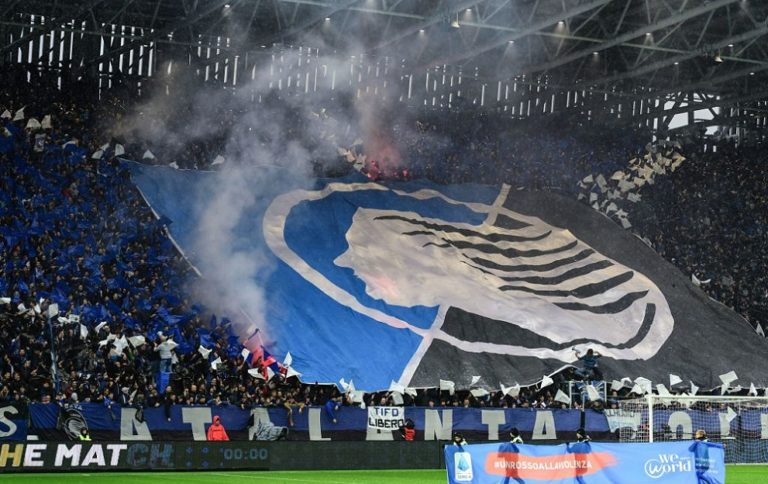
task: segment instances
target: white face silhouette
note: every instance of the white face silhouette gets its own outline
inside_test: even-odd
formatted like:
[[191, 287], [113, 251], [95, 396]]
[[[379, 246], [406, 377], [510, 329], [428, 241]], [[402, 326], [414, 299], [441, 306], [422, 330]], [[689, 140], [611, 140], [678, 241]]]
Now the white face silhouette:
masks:
[[359, 208], [354, 216], [352, 225], [346, 235], [350, 248], [334, 261], [338, 266], [350, 268], [365, 284], [367, 293], [373, 298], [398, 306], [451, 306], [527, 329], [560, 343], [588, 338], [612, 345], [624, 344], [637, 335], [645, 318], [647, 303], [656, 304], [655, 319], [671, 317], [666, 301], [657, 287], [643, 275], [605, 257], [577, 239], [569, 232], [527, 217], [529, 225], [516, 230], [508, 230], [488, 225], [475, 226], [425, 218], [415, 213]]

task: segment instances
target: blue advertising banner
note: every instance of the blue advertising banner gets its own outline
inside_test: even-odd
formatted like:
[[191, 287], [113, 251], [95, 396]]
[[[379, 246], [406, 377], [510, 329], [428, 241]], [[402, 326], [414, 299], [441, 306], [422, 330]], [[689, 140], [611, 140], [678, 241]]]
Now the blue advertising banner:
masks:
[[697, 484], [701, 482], [720, 484], [726, 482], [723, 445], [696, 441], [659, 443], [600, 443], [590, 442], [555, 445], [518, 445], [509, 443], [456, 446], [447, 446], [444, 451], [449, 484], [471, 483], [476, 484], [526, 483], [543, 482], [558, 484], [634, 484], [638, 482], [663, 482], [667, 484]]
[[[0, 406], [0, 440], [23, 441], [29, 434], [43, 440], [76, 439], [80, 428], [86, 425], [97, 440], [156, 440], [205, 440], [205, 434], [215, 415], [220, 417], [232, 440], [272, 440], [276, 439], [321, 441], [328, 440], [397, 440], [401, 438], [399, 429], [376, 429], [369, 426], [367, 409], [343, 406], [332, 414], [324, 407], [309, 407], [293, 410], [293, 426], [289, 424], [287, 410], [282, 407], [258, 407], [243, 409], [237, 406], [174, 406], [139, 409], [90, 403], [62, 407], [56, 404], [34, 404], [27, 407]], [[567, 441], [575, 439], [575, 431], [581, 426], [579, 410], [516, 408], [512, 409], [447, 407], [443, 408], [403, 407], [404, 417], [413, 421], [417, 440], [450, 440], [453, 432], [459, 431], [471, 442], [508, 440], [510, 429], [518, 428], [525, 441]], [[758, 437], [768, 432], [768, 420], [761, 411], [743, 410], [730, 423], [725, 412], [669, 411], [657, 409], [654, 414], [654, 427], [657, 440], [690, 440], [695, 429], [703, 428], [707, 433], [725, 438], [738, 435], [748, 436], [749, 444], [764, 449], [765, 440]], [[583, 427], [596, 440], [617, 440], [615, 432], [623, 428], [624, 438], [643, 442], [648, 440], [647, 431], [642, 431], [646, 418], [643, 412], [586, 411]], [[754, 456], [764, 455], [764, 450], [755, 450]], [[730, 454], [735, 446], [727, 448]]]
[[0, 407], [0, 441], [5, 440], [25, 440], [27, 437], [27, 417], [22, 410], [13, 405], [4, 405]]
[[[30, 404], [29, 409], [29, 433], [45, 440], [77, 439], [80, 428], [88, 427], [94, 438], [100, 440], [205, 440], [205, 434], [214, 417], [218, 415], [232, 440], [273, 440], [277, 438], [293, 440], [397, 440], [401, 438], [398, 429], [372, 429], [368, 422], [369, 409], [343, 406], [332, 411], [325, 407], [309, 407], [293, 410], [293, 426], [289, 425], [287, 410], [281, 407], [241, 409], [237, 406], [175, 406], [139, 409], [114, 404], [110, 406], [93, 403], [83, 403], [65, 407], [55, 404]], [[506, 440], [511, 428], [517, 428], [527, 440], [566, 440], [574, 438], [576, 429], [580, 427], [580, 410], [544, 409], [520, 409], [403, 407], [403, 419], [413, 420], [417, 440], [450, 440], [452, 432], [459, 431], [472, 441]], [[593, 437], [610, 438], [608, 422], [603, 414], [589, 410], [585, 416], [584, 426]], [[0, 413], [0, 435], [8, 440], [25, 440], [27, 427], [10, 421], [11, 410], [4, 417]]]

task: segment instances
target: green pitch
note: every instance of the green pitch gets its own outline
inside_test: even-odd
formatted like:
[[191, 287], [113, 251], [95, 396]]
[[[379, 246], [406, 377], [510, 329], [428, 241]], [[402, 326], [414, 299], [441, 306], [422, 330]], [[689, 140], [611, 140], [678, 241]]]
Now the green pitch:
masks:
[[[203, 472], [173, 472], [95, 473], [64, 473], [0, 475], [0, 481], [4, 482], [46, 484], [119, 484], [135, 483], [139, 484], [160, 483], [220, 484], [228, 482], [246, 483], [295, 484], [446, 484], [445, 470], [395, 470], [393, 471], [322, 471], [276, 472], [225, 471]], [[727, 484], [754, 484], [768, 481], [768, 465], [754, 465], [734, 466], [727, 467]]]

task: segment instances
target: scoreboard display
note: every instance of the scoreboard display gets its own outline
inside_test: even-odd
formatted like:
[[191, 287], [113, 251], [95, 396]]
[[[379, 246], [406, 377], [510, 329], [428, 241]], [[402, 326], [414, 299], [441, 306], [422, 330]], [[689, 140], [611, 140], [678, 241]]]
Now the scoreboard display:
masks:
[[60, 470], [101, 469], [107, 470], [124, 469], [148, 470], [243, 469], [266, 470], [270, 468], [270, 449], [262, 443], [242, 441], [243, 442], [180, 442], [166, 443], [150, 442], [117, 442], [113, 443], [81, 442], [25, 442], [0, 444], [0, 472]]
[[383, 469], [421, 468], [426, 469], [440, 468], [443, 462], [442, 443], [438, 441], [413, 442], [391, 441], [356, 442], [352, 441], [295, 442], [241, 441], [217, 442], [198, 441], [184, 442], [127, 441], [119, 442], [81, 442], [24, 441], [0, 443], [0, 473], [99, 470], [119, 471], [140, 470], [206, 470], [229, 469], [269, 470], [356, 469], [376, 468]]
[[209, 442], [191, 443], [181, 447], [184, 455], [182, 459], [184, 468], [207, 469], [241, 469], [245, 468], [257, 470], [270, 470], [270, 450], [265, 446], [245, 441], [243, 442], [223, 442], [215, 443]]

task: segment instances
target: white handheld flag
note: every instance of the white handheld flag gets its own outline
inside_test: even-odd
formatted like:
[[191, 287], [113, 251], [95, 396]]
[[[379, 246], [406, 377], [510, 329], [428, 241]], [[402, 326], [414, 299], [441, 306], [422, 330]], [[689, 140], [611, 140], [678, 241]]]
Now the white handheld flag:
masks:
[[293, 367], [288, 367], [287, 370], [286, 374], [286, 378], [290, 378], [294, 376], [299, 377], [301, 376], [301, 373], [297, 372]]
[[548, 376], [544, 375], [546, 376], [543, 376], [540, 387], [542, 389], [554, 383], [553, 379]]
[[488, 395], [490, 393], [488, 391], [482, 388], [475, 388], [470, 390], [470, 392], [474, 397], [479, 398], [483, 397]]
[[738, 379], [737, 374], [733, 370], [721, 375], [719, 375], [719, 379], [721, 380], [724, 385], [728, 385]]
[[58, 315], [59, 313], [59, 308], [58, 304], [54, 303], [48, 306], [47, 315], [48, 318], [52, 318]]
[[642, 388], [644, 394], [645, 393], [651, 393], [653, 389], [651, 381], [643, 377], [638, 377], [633, 381]]
[[247, 371], [249, 375], [255, 378], [264, 380], [264, 378], [261, 372], [256, 368], [252, 368]]
[[663, 397], [667, 397], [671, 396], [671, 394], [666, 387], [666, 386], [661, 383], [656, 385], [657, 392], [659, 396]]
[[470, 388], [471, 387], [478, 383], [481, 378], [480, 376], [472, 376], [470, 384]]
[[212, 349], [208, 349], [200, 345], [197, 350], [201, 355], [204, 359], [207, 359], [209, 355], [212, 351]]
[[137, 348], [145, 344], [146, 340], [144, 336], [140, 335], [138, 336], [133, 336], [129, 338], [128, 337], [128, 341], [133, 345], [133, 347]]
[[455, 391], [455, 383], [452, 381], [444, 380], [440, 379], [439, 384], [439, 389], [442, 391], [446, 390], [450, 392], [448, 394], [453, 395]]
[[571, 404], [571, 400], [570, 397], [561, 390], [558, 389], [554, 399], [556, 401], [569, 405]]
[[699, 389], [700, 388], [691, 381], [690, 384], [690, 393], [692, 396], [696, 395]]
[[691, 280], [693, 284], [697, 286], [697, 287], [701, 285], [701, 282], [696, 275], [692, 273], [691, 276]]
[[670, 387], [676, 386], [675, 385], [683, 382], [682, 381], [682, 380], [678, 375], [672, 374], [669, 375]]
[[502, 384], [500, 384], [501, 390], [503, 395], [505, 396], [509, 396], [513, 398], [519, 397], [518, 396], [520, 392], [520, 385], [516, 383], [514, 386], [508, 387], [507, 387]]
[[364, 396], [363, 392], [359, 392], [354, 390], [350, 392], [350, 397], [353, 403], [356, 403], [363, 404], [364, 402], [363, 398]]
[[124, 350], [128, 345], [127, 339], [126, 338], [124, 334], [121, 338], [116, 340], [114, 344], [116, 354], [122, 354]]
[[596, 401], [601, 400], [601, 398], [600, 394], [596, 388], [592, 385], [587, 385], [586, 389], [590, 401]]
[[405, 393], [405, 389], [404, 385], [397, 383], [399, 382], [391, 381], [391, 383], [389, 389], [390, 392], [394, 392], [396, 393], [403, 394]]

